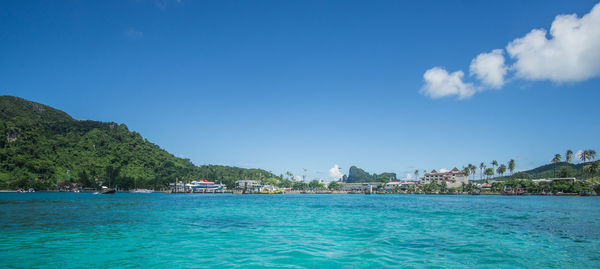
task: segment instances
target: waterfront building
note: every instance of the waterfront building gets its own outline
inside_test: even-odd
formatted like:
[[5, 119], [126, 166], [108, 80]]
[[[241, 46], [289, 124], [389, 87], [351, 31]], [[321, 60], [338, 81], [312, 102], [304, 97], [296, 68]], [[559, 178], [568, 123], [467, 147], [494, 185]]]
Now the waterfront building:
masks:
[[468, 176], [462, 171], [461, 171], [455, 167], [452, 170], [444, 172], [439, 172], [435, 170], [425, 174], [421, 179], [420, 184], [428, 184], [433, 182], [437, 184], [441, 184], [445, 182], [448, 188], [456, 188], [460, 187], [464, 184], [468, 184]]
[[169, 183], [169, 190], [172, 192], [185, 192], [185, 186], [184, 182], [178, 181], [174, 182]]
[[412, 186], [416, 186], [418, 182], [417, 181], [413, 181], [404, 180], [400, 181], [390, 181], [386, 183], [385, 182], [384, 189], [387, 191], [391, 191], [398, 187], [403, 190], [405, 190], [409, 187]]
[[262, 187], [258, 181], [259, 180], [239, 180], [235, 182], [235, 189], [240, 190], [242, 190], [254, 192], [260, 192], [260, 190]]
[[376, 189], [381, 186], [384, 186], [384, 183], [380, 182], [365, 182], [361, 183], [343, 183], [341, 188], [340, 189], [341, 191], [354, 192], [362, 192], [369, 191], [373, 189]]
[[577, 179], [573, 177], [574, 178], [555, 178], [541, 179], [537, 179], [531, 180], [535, 183], [540, 183], [544, 182], [549, 183], [553, 183], [557, 181], [565, 181], [569, 182], [584, 181], [582, 180], [577, 180]]

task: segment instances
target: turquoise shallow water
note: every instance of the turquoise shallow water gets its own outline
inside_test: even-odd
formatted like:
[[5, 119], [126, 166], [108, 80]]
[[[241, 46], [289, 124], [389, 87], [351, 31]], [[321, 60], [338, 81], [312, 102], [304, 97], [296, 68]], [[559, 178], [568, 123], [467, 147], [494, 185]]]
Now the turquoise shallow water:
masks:
[[531, 197], [391, 195], [246, 195], [136, 194], [96, 195], [85, 193], [0, 193], [0, 268], [139, 267], [245, 267], [334, 268], [428, 267], [549, 268], [600, 268], [600, 197]]

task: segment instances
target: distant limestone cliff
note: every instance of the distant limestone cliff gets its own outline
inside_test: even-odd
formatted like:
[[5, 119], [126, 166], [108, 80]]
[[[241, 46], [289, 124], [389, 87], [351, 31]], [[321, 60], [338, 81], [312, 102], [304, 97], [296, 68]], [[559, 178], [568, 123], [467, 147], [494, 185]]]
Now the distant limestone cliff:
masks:
[[347, 183], [373, 182], [384, 182], [396, 180], [396, 174], [394, 173], [370, 174], [362, 169], [355, 166], [352, 166], [349, 170], [348, 176], [346, 180]]

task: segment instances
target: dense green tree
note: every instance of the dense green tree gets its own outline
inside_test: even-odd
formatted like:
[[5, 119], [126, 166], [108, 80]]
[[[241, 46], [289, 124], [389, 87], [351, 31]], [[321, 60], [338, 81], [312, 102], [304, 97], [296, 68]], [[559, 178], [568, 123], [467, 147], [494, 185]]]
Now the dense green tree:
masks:
[[563, 178], [574, 177], [575, 173], [572, 169], [567, 166], [568, 167], [562, 167], [562, 169], [558, 172], [557, 176], [560, 178]]
[[[462, 192], [469, 193], [473, 193], [476, 187], [473, 183], [470, 182], [466, 184], [463, 183], [461, 187], [462, 191]], [[490, 169], [494, 169], [492, 168], [487, 168]]]
[[531, 177], [531, 175], [526, 172], [520, 172], [513, 174], [511, 177], [511, 179], [530, 179]]
[[314, 189], [320, 189], [321, 185], [321, 183], [317, 180], [316, 179], [311, 181], [308, 184], [309, 188]]
[[446, 182], [444, 180], [440, 185], [440, 187], [439, 188], [441, 193], [447, 193], [448, 191], [448, 187]]
[[292, 189], [297, 190], [306, 190], [310, 187], [309, 186], [306, 182], [300, 181], [295, 181], [294, 183], [293, 181]]
[[201, 177], [223, 183], [232, 188], [235, 181], [242, 179], [259, 179], [277, 178], [272, 173], [258, 169], [246, 169], [223, 166], [196, 166], [188, 159], [178, 158], [145, 139], [137, 132], [129, 130], [125, 124], [99, 122], [86, 120], [75, 120], [65, 113], [47, 106], [12, 96], [0, 96], [0, 134], [6, 134], [0, 141], [0, 188], [16, 189], [33, 187], [37, 189], [56, 188], [57, 184], [67, 180], [66, 171], [70, 170], [71, 181], [79, 182], [82, 186], [95, 188], [102, 184], [126, 189], [131, 188], [137, 183], [138, 188], [166, 189], [168, 183], [174, 181], [176, 177], [184, 181], [190, 181]]
[[600, 161], [596, 161], [584, 166], [583, 170], [585, 170], [583, 171], [589, 175], [597, 174], [600, 169]]
[[334, 181], [333, 181], [328, 184], [328, 189], [331, 190], [337, 190], [341, 189], [342, 186], [343, 185], [338, 182]]

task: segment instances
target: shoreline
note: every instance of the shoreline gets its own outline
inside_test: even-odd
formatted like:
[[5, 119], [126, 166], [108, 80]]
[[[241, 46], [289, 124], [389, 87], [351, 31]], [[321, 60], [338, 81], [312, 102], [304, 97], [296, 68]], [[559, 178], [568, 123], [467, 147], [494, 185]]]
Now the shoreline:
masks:
[[[450, 193], [364, 193], [342, 192], [338, 191], [330, 192], [304, 192], [298, 191], [279, 193], [236, 193], [231, 191], [227, 192], [179, 192], [175, 193], [168, 191], [155, 191], [152, 193], [171, 194], [224, 194], [247, 195], [302, 195], [309, 194], [326, 195], [428, 195], [451, 196], [478, 196], [482, 195], [487, 196], [558, 196], [581, 197], [587, 197], [600, 196], [598, 195], [589, 195], [574, 193], [546, 194], [533, 194], [535, 193], [517, 194], [491, 193], [481, 193], [477, 194], [461, 193], [454, 194]], [[93, 193], [97, 191], [68, 192], [55, 190], [43, 190], [32, 192], [19, 192], [16, 190], [0, 190], [0, 193], [67, 193]], [[128, 191], [119, 191], [116, 193], [131, 193]]]

